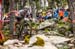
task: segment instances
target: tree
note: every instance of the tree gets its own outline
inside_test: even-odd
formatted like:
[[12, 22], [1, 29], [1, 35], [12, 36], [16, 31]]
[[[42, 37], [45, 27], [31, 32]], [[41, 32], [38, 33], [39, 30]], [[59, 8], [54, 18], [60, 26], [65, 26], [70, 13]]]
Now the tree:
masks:
[[72, 23], [73, 20], [75, 20], [75, 12], [74, 14], [75, 10], [75, 0], [67, 0], [68, 2], [69, 7], [70, 11], [70, 16], [71, 22], [72, 34], [73, 32], [75, 37], [75, 28], [74, 30], [75, 26], [75, 23]]
[[8, 12], [9, 10], [9, 0], [8, 1], [4, 0], [4, 8], [5, 12]]
[[14, 0], [10, 0], [10, 16], [9, 15], [10, 19], [10, 23], [9, 21], [10, 25], [9, 28], [10, 26], [10, 34], [13, 35], [14, 35], [14, 21], [15, 15], [14, 17], [14, 12], [11, 12], [12, 11], [14, 10], [14, 6], [15, 4]]

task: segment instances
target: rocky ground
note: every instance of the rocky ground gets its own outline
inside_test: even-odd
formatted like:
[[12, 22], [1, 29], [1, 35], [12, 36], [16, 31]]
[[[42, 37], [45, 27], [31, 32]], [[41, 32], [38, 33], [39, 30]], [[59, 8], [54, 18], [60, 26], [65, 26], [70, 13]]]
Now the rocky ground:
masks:
[[[75, 38], [72, 36], [70, 37], [69, 36], [65, 36], [65, 34], [63, 34], [63, 32], [66, 33], [67, 31], [65, 31], [62, 29], [60, 30], [60, 33], [58, 32], [58, 28], [62, 27], [62, 26], [66, 26], [65, 28], [69, 28], [67, 27], [68, 25], [60, 25], [58, 26], [58, 24], [52, 20], [47, 20], [39, 24], [39, 26], [37, 26], [37, 29], [38, 31], [37, 34], [35, 34], [33, 36], [28, 39], [28, 38], [26, 38], [27, 41], [24, 40], [23, 41], [21, 41], [17, 39], [12, 39], [12, 40], [9, 39], [9, 40], [5, 41], [3, 45], [0, 46], [0, 49], [75, 49]], [[70, 34], [67, 34], [67, 35], [70, 35]], [[39, 37], [39, 39], [37, 37]], [[62, 35], [61, 32], [62, 32]], [[56, 25], [55, 24], [56, 24]], [[56, 26], [57, 25], [57, 26]], [[42, 30], [43, 29], [43, 30]], [[35, 31], [34, 31], [35, 32]], [[29, 42], [28, 41], [29, 41]], [[27, 42], [28, 42], [28, 43]], [[27, 43], [27, 44], [26, 44]]]
[[[20, 41], [16, 39], [8, 40], [2, 45], [4, 46], [0, 46], [0, 49], [71, 49], [75, 49], [73, 44], [75, 44], [73, 42], [75, 41], [72, 41], [72, 39], [64, 37], [56, 36], [51, 36], [39, 35], [35, 35], [31, 37], [29, 43], [30, 44], [25, 44], [25, 42], [24, 41]], [[34, 43], [39, 39], [36, 39], [36, 37], [39, 37], [44, 40], [45, 43], [44, 46], [40, 46], [32, 45]], [[71, 41], [71, 43], [68, 42]], [[71, 48], [71, 47], [72, 47], [73, 48]]]

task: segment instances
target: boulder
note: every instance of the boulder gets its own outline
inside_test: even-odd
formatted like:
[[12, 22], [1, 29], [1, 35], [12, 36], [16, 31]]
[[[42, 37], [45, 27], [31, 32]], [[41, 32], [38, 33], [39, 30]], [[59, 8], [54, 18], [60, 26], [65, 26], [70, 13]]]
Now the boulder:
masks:
[[4, 46], [8, 45], [6, 46], [10, 45], [21, 46], [22, 44], [19, 40], [15, 39], [11, 39], [13, 40], [7, 40], [4, 44]]
[[49, 26], [53, 26], [55, 23], [56, 22], [52, 21], [47, 20], [43, 22], [37, 27], [37, 29], [41, 29], [45, 28]]
[[66, 42], [70, 40], [72, 39], [70, 39], [65, 37], [57, 36], [49, 36], [49, 42], [53, 43], [54, 44], [58, 44]]

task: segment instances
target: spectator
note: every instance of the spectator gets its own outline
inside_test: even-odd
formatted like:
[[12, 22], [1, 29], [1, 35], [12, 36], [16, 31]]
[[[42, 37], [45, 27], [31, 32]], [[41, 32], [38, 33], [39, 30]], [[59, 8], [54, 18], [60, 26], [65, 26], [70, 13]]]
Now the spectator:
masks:
[[52, 13], [53, 15], [52, 11], [48, 11], [46, 14], [45, 19], [51, 19], [52, 17]]
[[63, 19], [64, 15], [64, 13], [63, 9], [60, 9], [59, 11], [59, 15], [60, 19]]
[[64, 17], [68, 17], [68, 12], [65, 8]]

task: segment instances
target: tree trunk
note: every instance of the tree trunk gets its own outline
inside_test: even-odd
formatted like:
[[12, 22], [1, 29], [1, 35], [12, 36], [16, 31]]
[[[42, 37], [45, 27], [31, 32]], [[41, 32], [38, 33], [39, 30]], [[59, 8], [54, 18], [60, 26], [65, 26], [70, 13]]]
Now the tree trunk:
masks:
[[74, 23], [71, 21], [75, 20], [75, 12], [74, 14], [75, 10], [75, 0], [67, 0], [68, 2], [69, 7], [70, 11], [70, 15], [71, 23], [72, 33], [74, 33], [74, 37], [75, 35], [75, 28], [74, 30], [75, 26], [75, 23]]
[[15, 15], [14, 17], [14, 12], [11, 12], [12, 11], [14, 10], [14, 0], [10, 0], [10, 16], [9, 15], [10, 19], [10, 23], [9, 21], [10, 24], [9, 28], [10, 26], [10, 35], [12, 36], [14, 33], [14, 21]]
[[54, 7], [54, 4], [55, 0], [47, 0], [48, 2], [49, 7], [52, 8]]
[[[31, 8], [31, 12], [33, 17], [36, 18], [35, 7], [35, 2], [33, 0], [29, 0]], [[30, 23], [30, 36], [32, 36], [32, 27]]]

